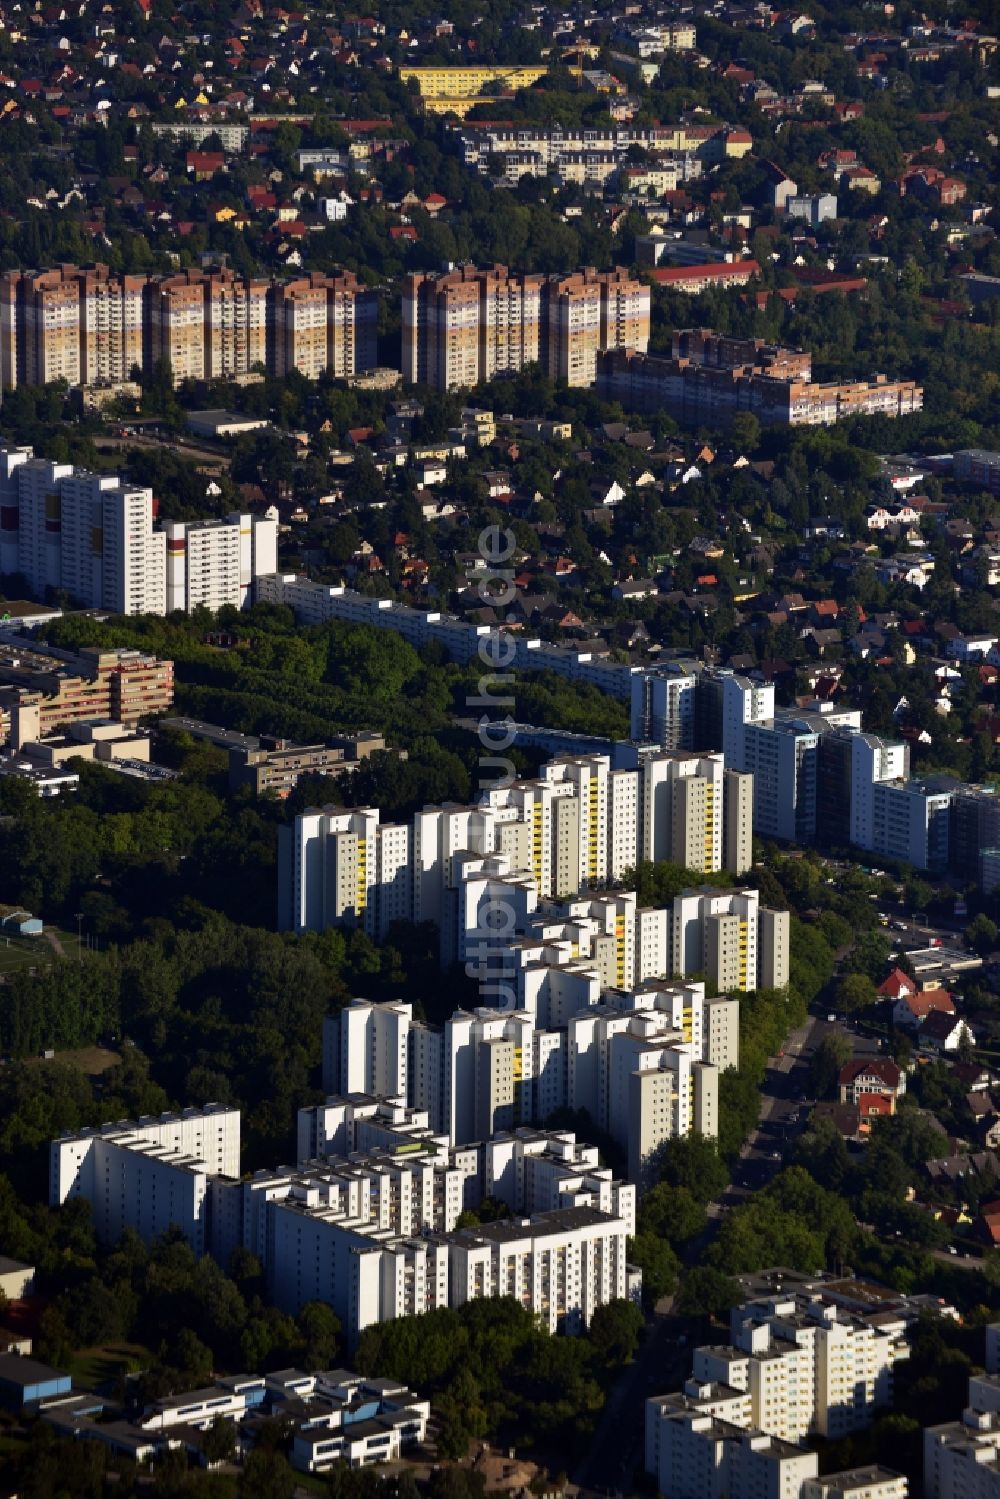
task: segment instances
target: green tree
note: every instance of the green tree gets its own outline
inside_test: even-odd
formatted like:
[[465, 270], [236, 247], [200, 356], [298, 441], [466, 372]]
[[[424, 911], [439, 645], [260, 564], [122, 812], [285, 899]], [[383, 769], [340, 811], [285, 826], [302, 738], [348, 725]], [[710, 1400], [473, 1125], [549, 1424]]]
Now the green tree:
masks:
[[884, 975], [890, 949], [890, 945], [886, 937], [879, 931], [871, 931], [859, 936], [848, 959], [851, 972], [865, 975], [874, 982], [878, 982]]
[[204, 1435], [201, 1447], [209, 1464], [228, 1462], [234, 1458], [236, 1445], [234, 1423], [223, 1417], [217, 1417]]
[[877, 995], [874, 983], [867, 973], [851, 972], [844, 975], [838, 983], [837, 998], [839, 1006], [848, 1014], [854, 1014], [871, 1006], [877, 1001]]
[[965, 938], [969, 945], [981, 956], [991, 952], [996, 945], [998, 932], [997, 924], [983, 913], [978, 913], [969, 923], [965, 931]]
[[709, 1265], [699, 1265], [691, 1268], [683, 1276], [674, 1308], [683, 1315], [698, 1316], [723, 1317], [741, 1300], [739, 1285], [723, 1272]]
[[667, 906], [682, 891], [698, 884], [701, 878], [697, 873], [665, 860], [656, 862], [641, 862], [634, 867], [626, 870], [622, 878], [623, 889], [636, 891], [640, 905]]
[[240, 1499], [293, 1499], [297, 1482], [295, 1475], [284, 1456], [277, 1451], [257, 1448], [251, 1452], [243, 1468], [240, 1485]]
[[828, 1098], [833, 1094], [841, 1068], [852, 1058], [852, 1047], [850, 1039], [843, 1031], [833, 1030], [824, 1034], [811, 1059], [810, 1070], [812, 1085], [817, 1098]]
[[812, 1224], [793, 1213], [780, 1211], [759, 1200], [735, 1210], [726, 1217], [710, 1252], [711, 1264], [726, 1274], [748, 1273], [767, 1265], [778, 1264], [804, 1271], [814, 1271], [824, 1264], [823, 1240]]
[[717, 1199], [729, 1184], [729, 1174], [724, 1162], [720, 1159], [715, 1142], [696, 1133], [669, 1140], [660, 1153], [658, 1164], [661, 1181], [669, 1186], [686, 1188], [695, 1200], [704, 1204]]
[[661, 1182], [649, 1190], [641, 1200], [638, 1221], [640, 1231], [654, 1234], [673, 1245], [684, 1244], [704, 1231], [708, 1220], [704, 1205], [688, 1187], [671, 1185]]
[[589, 1340], [603, 1366], [626, 1363], [633, 1357], [644, 1329], [644, 1320], [640, 1309], [631, 1301], [618, 1299], [599, 1307], [593, 1315], [588, 1332]]
[[741, 453], [755, 452], [760, 444], [762, 430], [760, 421], [753, 413], [741, 411], [734, 416], [730, 426], [730, 434], [734, 447]]
[[832, 1120], [820, 1118], [813, 1121], [799, 1139], [795, 1154], [796, 1163], [802, 1165], [814, 1179], [835, 1192], [844, 1190], [852, 1176], [852, 1163], [846, 1144]]
[[300, 1358], [303, 1366], [308, 1369], [320, 1369], [333, 1367], [339, 1355], [342, 1329], [339, 1320], [329, 1306], [322, 1302], [308, 1302], [301, 1308], [296, 1319], [303, 1342]]
[[639, 1232], [628, 1243], [628, 1259], [642, 1270], [643, 1282], [643, 1295], [647, 1305], [654, 1306], [660, 1299], [673, 1293], [676, 1287], [680, 1268], [680, 1261], [667, 1243], [652, 1234]]

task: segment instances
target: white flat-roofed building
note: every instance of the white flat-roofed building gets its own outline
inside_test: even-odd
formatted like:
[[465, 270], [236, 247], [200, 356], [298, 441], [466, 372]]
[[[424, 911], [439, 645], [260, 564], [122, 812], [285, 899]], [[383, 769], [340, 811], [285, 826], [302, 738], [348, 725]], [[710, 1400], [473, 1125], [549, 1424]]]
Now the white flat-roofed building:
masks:
[[666, 751], [687, 750], [693, 747], [697, 675], [681, 666], [670, 665], [636, 674], [631, 681], [631, 738], [635, 741], [654, 744]]
[[628, 1235], [635, 1233], [636, 1191], [634, 1184], [613, 1179], [610, 1168], [601, 1166], [598, 1148], [577, 1141], [572, 1133], [521, 1128], [509, 1135], [499, 1135], [479, 1146], [483, 1161], [483, 1195], [505, 1202], [514, 1212], [533, 1214], [563, 1207], [589, 1206], [623, 1221]]
[[183, 1425], [206, 1429], [216, 1418], [239, 1420], [248, 1413], [263, 1399], [266, 1389], [266, 1376], [241, 1375], [221, 1379], [211, 1386], [161, 1397], [154, 1401], [138, 1421], [138, 1425], [145, 1431], [167, 1430], [174, 1426]]
[[978, 1412], [968, 1406], [960, 1420], [924, 1429], [924, 1461], [923, 1474], [925, 1499], [997, 1499], [1000, 1494], [1000, 1416], [995, 1412]]
[[[892, 1408], [894, 1365], [909, 1355], [905, 1332], [921, 1313], [926, 1298], [901, 1296], [870, 1283], [775, 1268], [737, 1278], [749, 1298], [731, 1309], [731, 1342], [694, 1349], [692, 1374], [682, 1391], [647, 1399], [645, 1417], [645, 1467], [666, 1499], [731, 1499], [732, 1495], [774, 1495], [776, 1499], [907, 1499], [906, 1477], [873, 1464], [819, 1477], [815, 1455], [801, 1445], [816, 1436], [834, 1440], [869, 1427], [879, 1410]], [[929, 1499], [957, 1499], [994, 1493], [987, 1487], [932, 1487], [951, 1464], [957, 1473], [968, 1454], [958, 1451], [976, 1429], [980, 1446], [978, 1461], [988, 1470], [1000, 1445], [999, 1417], [967, 1411], [964, 1420], [925, 1434], [925, 1491]], [[812, 1462], [811, 1468], [793, 1460], [794, 1453]]]
[[32, 1294], [34, 1289], [35, 1267], [4, 1255], [0, 1255], [0, 1290], [8, 1301], [16, 1301]]
[[493, 1296], [512, 1296], [539, 1318], [546, 1330], [575, 1332], [587, 1327], [597, 1307], [626, 1296], [626, 1226], [624, 1221], [588, 1207], [572, 1207], [536, 1214], [530, 1218], [486, 1225], [459, 1231], [449, 1242], [452, 1305]]
[[256, 577], [274, 572], [277, 556], [277, 512], [257, 516], [234, 514], [222, 520], [156, 523], [153, 489], [126, 483], [122, 478], [34, 458], [31, 448], [0, 448], [0, 508], [3, 514], [0, 571], [23, 573], [40, 597], [48, 587], [64, 591], [83, 607], [107, 609], [120, 614], [158, 614], [205, 605], [213, 610], [227, 604], [242, 608], [252, 600]]
[[[588, 1324], [595, 1309], [635, 1288], [625, 1263], [626, 1238], [635, 1228], [635, 1191], [599, 1165], [597, 1152], [566, 1134], [529, 1133], [457, 1148], [428, 1128], [427, 1116], [398, 1102], [355, 1096], [299, 1112], [300, 1149], [325, 1148], [340, 1152], [239, 1179], [239, 1112], [216, 1107], [87, 1131], [52, 1142], [50, 1195], [54, 1207], [77, 1195], [91, 1203], [98, 1239], [114, 1243], [130, 1227], [149, 1243], [173, 1227], [180, 1227], [196, 1254], [211, 1253], [221, 1264], [240, 1245], [260, 1257], [274, 1304], [294, 1316], [307, 1301], [324, 1301], [336, 1312], [352, 1345], [366, 1326], [479, 1298], [514, 1293], [551, 1328], [575, 1331]], [[481, 1203], [485, 1180], [517, 1212], [534, 1209], [532, 1217], [471, 1232], [456, 1228], [461, 1212]], [[187, 1414], [161, 1410], [159, 1424], [239, 1412], [234, 1393], [198, 1392], [183, 1402]]]
[[528, 670], [550, 670], [570, 680], [594, 684], [619, 700], [630, 701], [633, 679], [641, 668], [608, 660], [591, 649], [511, 635], [437, 611], [418, 610], [390, 599], [369, 597], [343, 586], [314, 582], [302, 575], [276, 573], [258, 581], [257, 599], [289, 606], [301, 623], [324, 623], [332, 618], [392, 630], [418, 648], [433, 642], [439, 642], [449, 659], [462, 663], [477, 659], [487, 668], [512, 667]]
[[968, 1402], [970, 1407], [977, 1411], [1000, 1414], [1000, 1374], [987, 1373], [970, 1376]]
[[164, 529], [166, 544], [166, 613], [178, 609], [190, 611], [199, 606], [215, 611], [226, 605], [242, 608], [253, 602], [254, 581], [260, 574], [273, 572], [277, 551], [277, 511], [261, 516], [231, 513], [226, 519], [194, 522], [165, 522]]
[[335, 1090], [342, 1095], [363, 1094], [405, 1099], [408, 1094], [407, 1071], [409, 1029], [412, 1021], [412, 1005], [402, 1002], [375, 1003], [356, 998], [339, 1012], [340, 1030], [340, 1075]]
[[803, 1485], [800, 1499], [908, 1499], [909, 1492], [908, 1481], [906, 1476], [875, 1464], [809, 1479]]
[[849, 1313], [813, 1291], [786, 1292], [744, 1302], [731, 1313], [732, 1343], [696, 1348], [693, 1361], [694, 1380], [703, 1384], [719, 1384], [750, 1393], [750, 1426], [797, 1443], [816, 1433], [833, 1440], [869, 1426], [877, 1410], [891, 1405], [894, 1365], [909, 1355], [901, 1321]]
[[294, 1423], [290, 1456], [292, 1466], [304, 1472], [322, 1473], [338, 1462], [354, 1468], [371, 1464], [397, 1461], [409, 1446], [425, 1441], [431, 1405], [403, 1386], [386, 1379], [366, 1379], [342, 1370], [317, 1375], [304, 1391], [299, 1386], [294, 1395], [306, 1401], [305, 1415]]
[[681, 1390], [647, 1399], [645, 1407], [644, 1434], [644, 1470], [654, 1477], [662, 1474], [661, 1464], [664, 1458], [663, 1437], [666, 1422], [673, 1416], [687, 1412], [720, 1419], [747, 1430], [751, 1423], [751, 1408], [749, 1392], [723, 1385], [701, 1382], [689, 1377]]
[[703, 873], [711, 873], [721, 869], [723, 860], [723, 785], [724, 763], [722, 751], [709, 754], [674, 753], [645, 758], [642, 763], [642, 859], [652, 862], [666, 860]]
[[[706, 999], [704, 983], [678, 983], [653, 977], [631, 987], [607, 987], [607, 977], [617, 975], [615, 952], [623, 934], [566, 911], [574, 902], [540, 911], [536, 935], [516, 940], [510, 951], [513, 966], [510, 989], [517, 1004], [455, 1011], [441, 1029], [413, 1021], [411, 1007], [405, 1002], [356, 1000], [323, 1022], [323, 1082], [333, 1095], [324, 1104], [300, 1110], [298, 1159], [397, 1141], [431, 1138], [455, 1146], [542, 1122], [562, 1107], [584, 1110], [634, 1155], [628, 1176], [637, 1182], [662, 1141], [695, 1131], [714, 1137], [718, 1128], [718, 1075], [739, 1061], [739, 1000], [735, 995]], [[598, 952], [609, 949], [598, 968]], [[582, 947], [589, 955], [572, 958]]]
[[298, 1112], [297, 1137], [297, 1158], [300, 1165], [325, 1156], [348, 1156], [353, 1153], [390, 1145], [397, 1146], [421, 1143], [447, 1152], [447, 1137], [430, 1129], [427, 1111], [408, 1107], [401, 1099], [353, 1093], [349, 1096], [331, 1096], [322, 1104], [303, 1107]]
[[365, 1327], [400, 1316], [413, 1315], [449, 1304], [447, 1251], [444, 1242], [426, 1237], [410, 1241], [375, 1229], [369, 1217], [359, 1217], [312, 1201], [291, 1196], [268, 1203], [269, 1260], [267, 1268], [270, 1292], [278, 1307], [294, 1316], [307, 1301], [324, 1301], [334, 1309], [350, 1342], [355, 1342]]
[[873, 799], [871, 840], [867, 847], [876, 854], [903, 860], [919, 870], [944, 871], [948, 866], [950, 853], [951, 808], [956, 792], [963, 788], [954, 778], [942, 774], [915, 780], [896, 779], [879, 781], [872, 788]]
[[719, 996], [704, 999], [701, 1006], [704, 1035], [702, 1046], [702, 1060], [716, 1067], [720, 1073], [739, 1066], [739, 1000], [730, 996]]
[[694, 1410], [676, 1410], [665, 1417], [660, 1442], [660, 1464], [657, 1478], [660, 1492], [672, 1499], [799, 1499], [804, 1482], [818, 1473], [818, 1454], [758, 1431], [747, 1431], [720, 1418]]
[[[791, 1348], [808, 1350], [811, 1375], [798, 1378], [786, 1404], [774, 1406], [793, 1430], [816, 1431], [832, 1440], [868, 1427], [876, 1411], [892, 1404], [894, 1364], [909, 1356], [902, 1319], [894, 1316], [875, 1319], [842, 1308], [820, 1294], [781, 1294], [762, 1297], [743, 1303], [731, 1311], [731, 1333], [735, 1347], [766, 1360]], [[754, 1422], [766, 1429], [764, 1406], [754, 1410]]]
[[377, 933], [378, 826], [380, 819], [378, 809], [329, 807], [310, 809], [296, 818], [294, 824], [281, 829], [279, 844], [279, 928], [293, 931], [321, 931], [336, 925], [359, 927], [374, 937]]
[[82, 1197], [91, 1204], [96, 1237], [103, 1243], [116, 1243], [126, 1228], [133, 1228], [147, 1243], [175, 1225], [181, 1229], [199, 1254], [208, 1247], [208, 1182], [210, 1177], [239, 1177], [240, 1119], [239, 1110], [213, 1105], [203, 1110], [193, 1109], [83, 1131], [51, 1142], [49, 1202], [56, 1207], [72, 1197]]

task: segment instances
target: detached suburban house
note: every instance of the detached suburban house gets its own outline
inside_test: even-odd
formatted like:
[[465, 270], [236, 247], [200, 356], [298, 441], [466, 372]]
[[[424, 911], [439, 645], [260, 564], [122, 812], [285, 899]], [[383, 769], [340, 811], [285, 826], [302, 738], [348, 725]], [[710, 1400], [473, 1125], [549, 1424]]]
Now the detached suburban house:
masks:
[[897, 1001], [903, 996], [917, 992], [917, 982], [901, 969], [896, 967], [878, 987], [877, 993], [886, 998]]
[[960, 1017], [940, 1011], [933, 1011], [920, 1028], [918, 1037], [920, 1044], [930, 1046], [942, 1052], [956, 1052], [965, 1039], [973, 1047], [977, 1040], [967, 1022]]
[[840, 1102], [858, 1105], [862, 1112], [895, 1113], [896, 1104], [906, 1091], [906, 1076], [902, 1069], [888, 1058], [865, 1058], [853, 1060], [842, 1068], [838, 1078]]
[[929, 988], [915, 992], [901, 995], [897, 1000], [893, 1009], [893, 1023], [898, 1027], [911, 1030], [922, 1030], [933, 1013], [954, 1018], [955, 1008], [950, 992], [942, 988]]

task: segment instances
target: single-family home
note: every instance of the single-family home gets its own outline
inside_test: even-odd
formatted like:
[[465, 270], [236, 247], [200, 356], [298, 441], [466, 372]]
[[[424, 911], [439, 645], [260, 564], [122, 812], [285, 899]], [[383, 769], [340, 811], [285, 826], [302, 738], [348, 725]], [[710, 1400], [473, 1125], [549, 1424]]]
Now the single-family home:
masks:
[[935, 1010], [929, 1014], [920, 1027], [918, 1038], [921, 1045], [928, 1045], [939, 1051], [946, 1052], [956, 1052], [965, 1041], [973, 1047], [976, 1043], [976, 1038], [968, 1022], [954, 1014], [939, 1010]]
[[952, 997], [948, 991], [942, 988], [935, 987], [903, 994], [897, 1000], [893, 1009], [893, 1023], [898, 1027], [913, 1030], [921, 1029], [933, 1013], [954, 1017], [956, 1012]]
[[906, 1091], [906, 1074], [891, 1058], [873, 1058], [856, 1058], [842, 1067], [838, 1079], [840, 1102], [862, 1104], [865, 1099], [878, 1096], [889, 1103], [888, 1113], [894, 1113], [897, 1101]]

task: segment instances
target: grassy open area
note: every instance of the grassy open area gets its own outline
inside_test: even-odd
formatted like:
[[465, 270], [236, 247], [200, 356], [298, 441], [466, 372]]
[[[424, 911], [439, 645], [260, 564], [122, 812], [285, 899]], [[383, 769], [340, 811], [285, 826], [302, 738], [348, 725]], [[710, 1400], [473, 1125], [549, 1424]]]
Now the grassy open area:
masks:
[[[57, 1051], [52, 1059], [58, 1063], [76, 1068], [91, 1078], [97, 1077], [120, 1061], [120, 1054], [97, 1044], [76, 1049]], [[49, 1059], [38, 1057], [27, 1059], [30, 1063], [44, 1066]]]
[[152, 1356], [149, 1350], [142, 1345], [126, 1343], [112, 1343], [78, 1350], [68, 1362], [68, 1372], [72, 1375], [75, 1387], [99, 1391], [102, 1387], [115, 1382], [125, 1374], [139, 1372], [150, 1363]]
[[54, 959], [53, 947], [46, 942], [44, 936], [28, 938], [2, 933], [0, 937], [0, 975], [25, 971], [33, 967], [39, 969], [48, 967]]
[[295, 1476], [296, 1487], [298, 1493], [313, 1493], [321, 1495], [330, 1495], [330, 1485], [326, 1478], [296, 1471]]
[[[39, 971], [50, 966], [57, 956], [75, 960], [81, 955], [78, 950], [78, 934], [46, 922], [43, 933], [36, 936], [24, 937], [17, 934], [0, 931], [0, 976], [21, 972], [34, 968]], [[0, 918], [21, 908], [8, 905], [0, 905]]]

